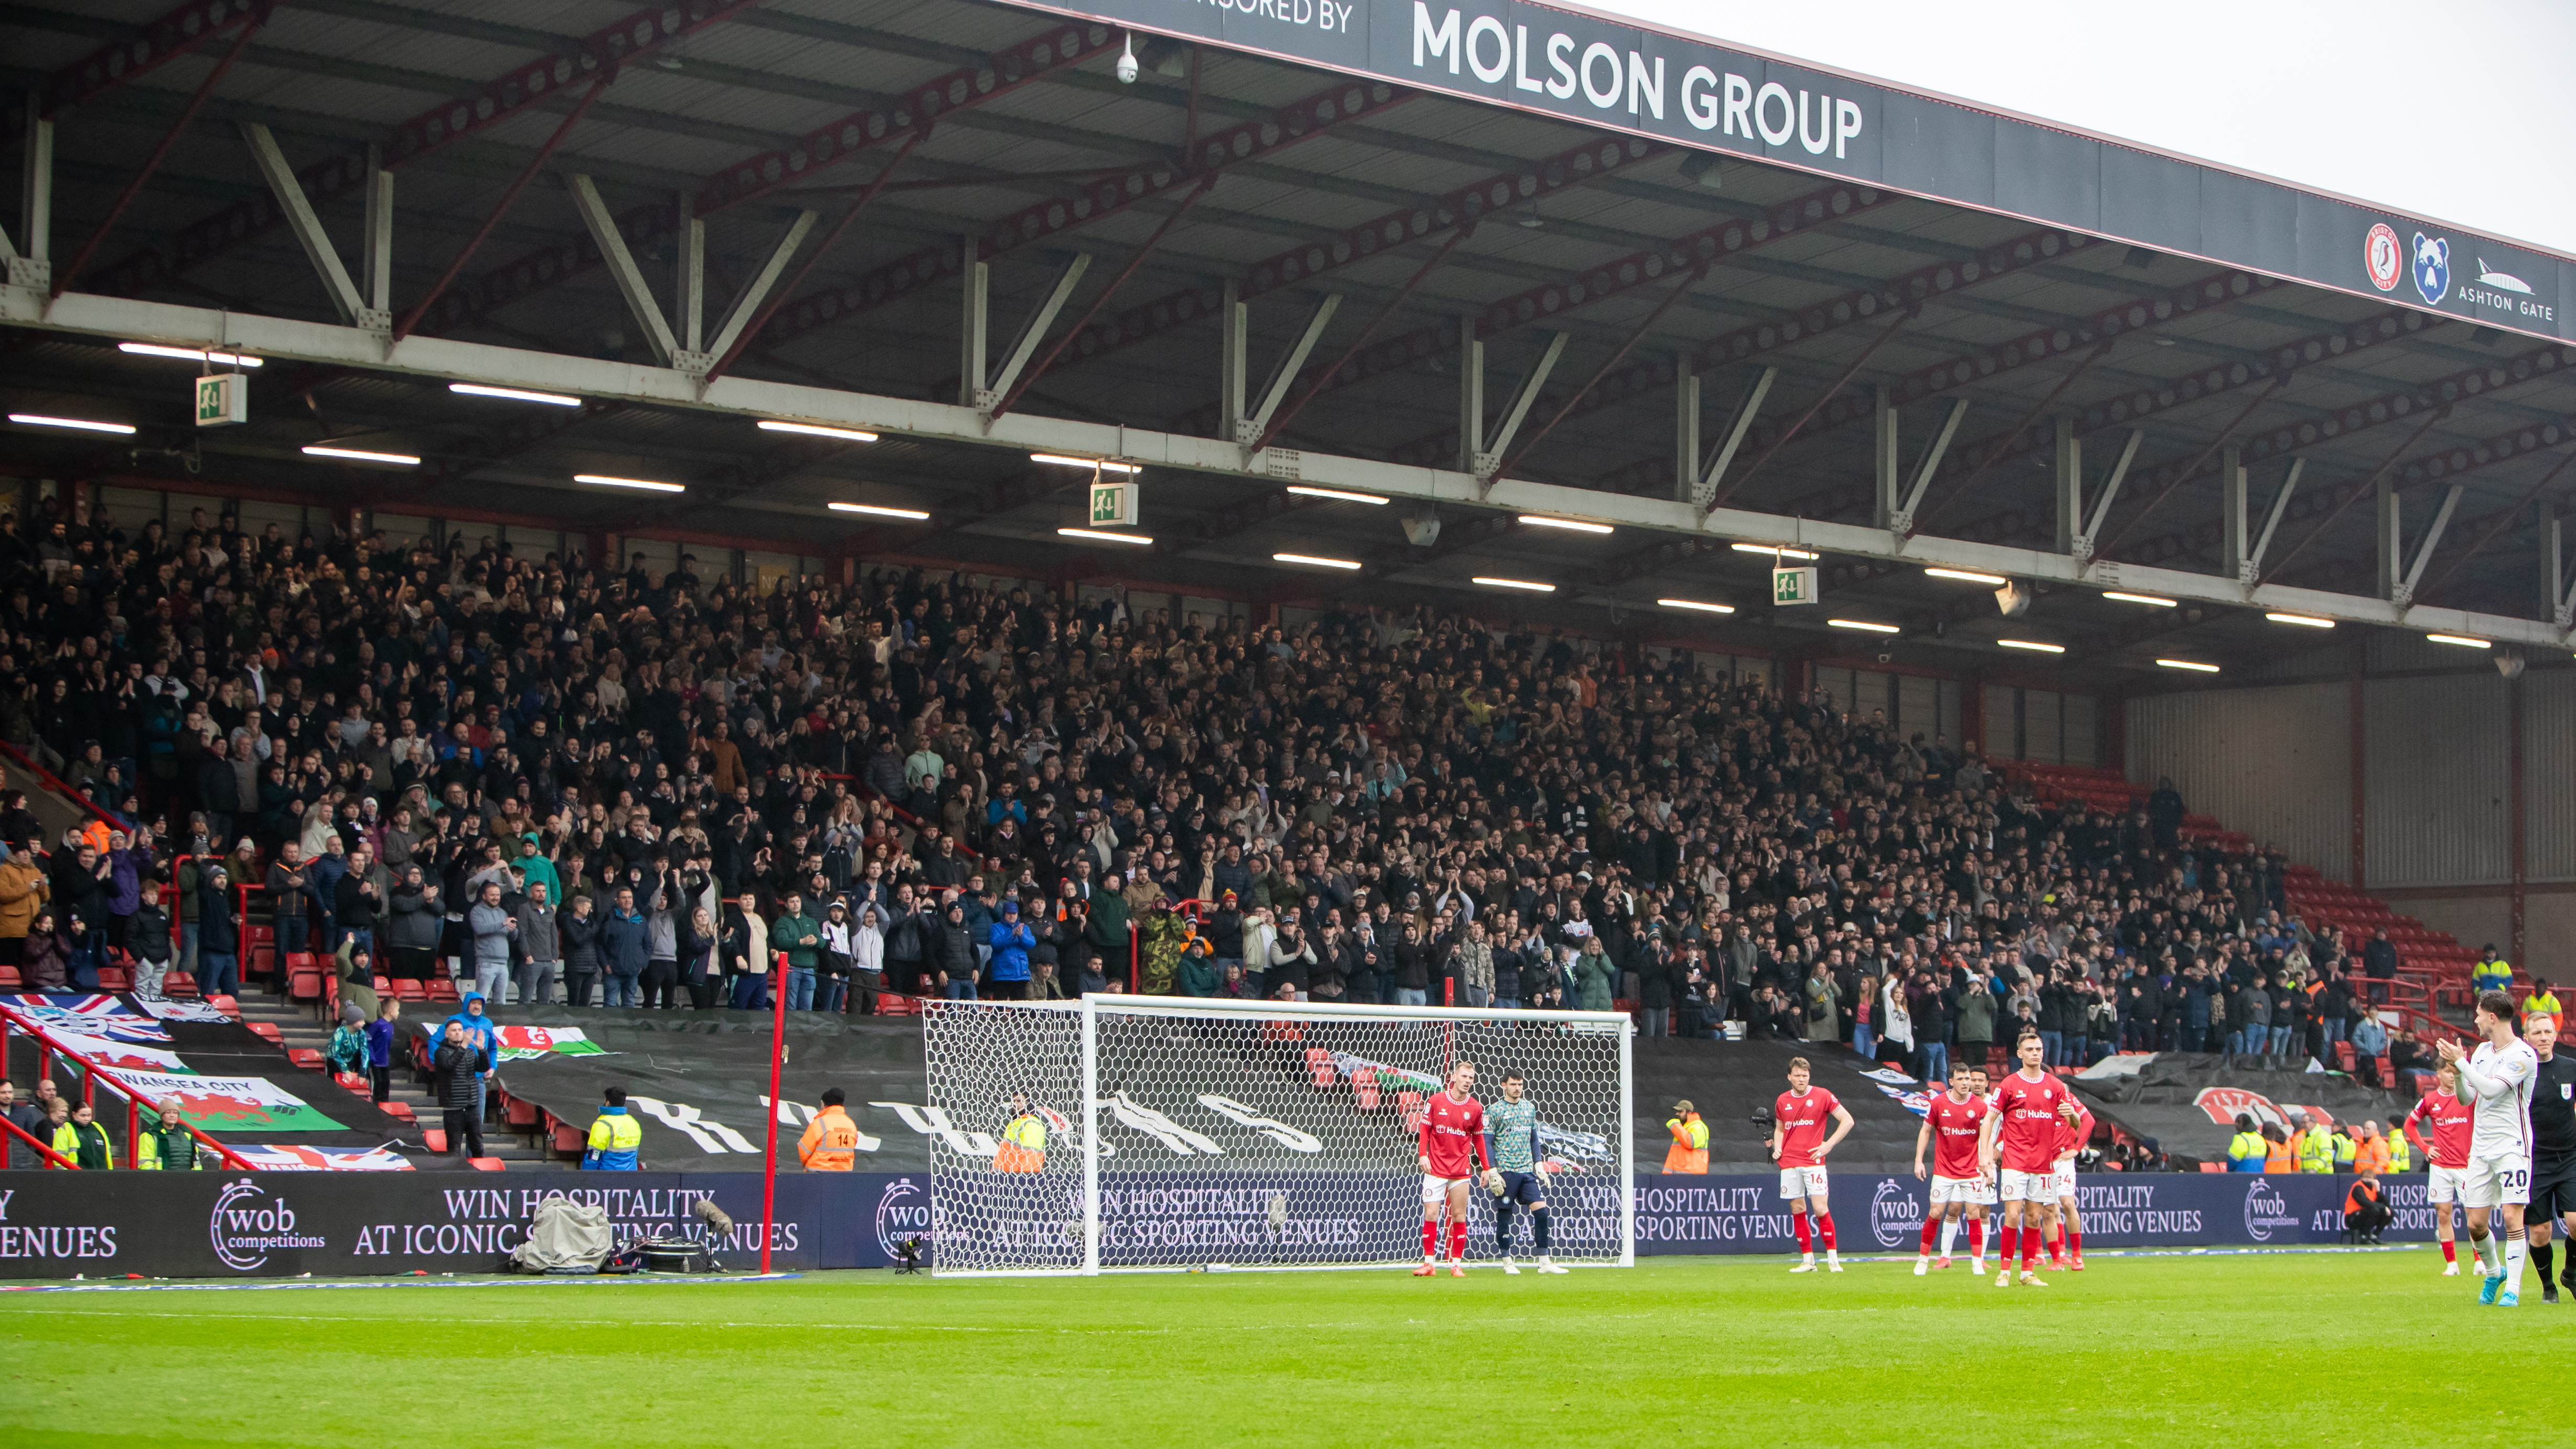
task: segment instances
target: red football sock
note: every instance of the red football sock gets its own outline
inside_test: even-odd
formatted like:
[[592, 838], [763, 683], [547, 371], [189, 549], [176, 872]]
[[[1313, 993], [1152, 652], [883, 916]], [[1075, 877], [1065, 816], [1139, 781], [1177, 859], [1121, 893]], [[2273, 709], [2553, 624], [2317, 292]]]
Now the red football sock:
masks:
[[2456, 1263], [2456, 1243], [2452, 1240], [2443, 1240], [2440, 1245], [2446, 1263]]
[[1982, 1258], [1985, 1235], [1985, 1223], [1983, 1219], [1971, 1219], [1968, 1224], [1968, 1234], [1972, 1258]]
[[1454, 1264], [1463, 1261], [1465, 1254], [1467, 1231], [1466, 1225], [1462, 1222], [1451, 1223], [1449, 1246], [1449, 1260]]
[[1803, 1213], [1793, 1214], [1793, 1224], [1796, 1240], [1802, 1254], [1812, 1254], [1813, 1248], [1807, 1215]]
[[1426, 1219], [1422, 1226], [1423, 1254], [1427, 1261], [1435, 1256], [1438, 1248], [1438, 1222]]
[[1920, 1237], [1921, 1253], [1926, 1256], [1931, 1253], [1937, 1241], [1939, 1228], [1941, 1220], [1937, 1215], [1925, 1221]]
[[1830, 1252], [1836, 1249], [1836, 1241], [1834, 1224], [1830, 1211], [1817, 1214], [1817, 1221], [1823, 1247]]
[[2018, 1244], [2019, 1227], [2009, 1222], [1998, 1224], [1999, 1262], [2008, 1268], [2015, 1256]]
[[2038, 1261], [2042, 1242], [2042, 1231], [2025, 1229], [2022, 1238], [2022, 1260], [2024, 1272], [2030, 1271]]
[[2081, 1229], [2068, 1229], [2066, 1233], [2066, 1241], [2067, 1251], [2070, 1257], [2080, 1256], [2081, 1246]]

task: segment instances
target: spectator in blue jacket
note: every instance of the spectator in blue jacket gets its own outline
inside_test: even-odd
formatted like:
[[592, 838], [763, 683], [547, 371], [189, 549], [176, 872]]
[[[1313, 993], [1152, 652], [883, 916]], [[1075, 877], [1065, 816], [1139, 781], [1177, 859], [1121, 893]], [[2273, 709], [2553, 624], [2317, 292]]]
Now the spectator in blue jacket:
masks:
[[637, 909], [632, 888], [620, 887], [616, 894], [616, 902], [598, 931], [596, 948], [606, 979], [606, 1005], [613, 1007], [632, 1007], [640, 1004], [639, 979], [650, 958], [648, 923]]
[[1016, 897], [1005, 897], [1001, 907], [1001, 918], [990, 926], [988, 936], [991, 952], [987, 979], [1001, 999], [1026, 999], [1030, 976], [1029, 950], [1035, 943], [1034, 934], [1021, 918], [1020, 903]]

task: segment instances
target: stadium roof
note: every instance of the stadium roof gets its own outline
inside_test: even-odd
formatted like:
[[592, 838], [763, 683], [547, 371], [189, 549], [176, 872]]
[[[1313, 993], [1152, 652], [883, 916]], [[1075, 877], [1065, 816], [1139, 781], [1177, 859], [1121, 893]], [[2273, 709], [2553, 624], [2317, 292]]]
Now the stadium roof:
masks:
[[[1126, 31], [1018, 4], [699, 0], [634, 11], [592, 0], [281, 3], [247, 26], [240, 0], [10, 6], [8, 82], [45, 98], [52, 160], [47, 257], [14, 218], [7, 411], [134, 424], [133, 439], [13, 425], [4, 458], [20, 476], [128, 481], [176, 477], [333, 505], [538, 516], [609, 533], [687, 530], [811, 554], [953, 559], [1026, 576], [1103, 576], [1265, 600], [1477, 601], [1593, 628], [1605, 606], [1645, 631], [1749, 649], [1837, 650], [1890, 637], [1908, 661], [2144, 683], [2159, 658], [2245, 664], [2338, 637], [2266, 620], [2283, 612], [2539, 647], [2567, 640], [2552, 508], [2575, 485], [2576, 349], [2560, 334], [2576, 266], [2419, 222], [1782, 62], [1691, 49], [1695, 43], [1562, 10], [1499, 9], [1412, 63], [1413, 8], [1380, 1], [1344, 48], [1246, 10], [1139, 0], [1128, 18], [1210, 38], [1135, 32], [1136, 80], [1116, 78]], [[233, 347], [259, 358], [246, 425], [192, 427], [188, 363], [118, 350], [121, 340]], [[1147, 545], [1074, 539], [1092, 472], [1032, 453], [1137, 463]], [[1824, 606], [1772, 606], [1765, 543], [1820, 553]], [[985, 275], [984, 397], [963, 391], [967, 238]], [[1517, 25], [1532, 30], [1520, 73], [1478, 91], [1481, 74]], [[1819, 95], [1807, 141], [1786, 133], [1773, 82]], [[701, 320], [690, 335], [685, 213], [704, 231]], [[2032, 588], [2028, 614], [2000, 617], [1982, 573]], [[457, 381], [562, 394], [578, 407], [453, 392]], [[759, 418], [874, 431], [875, 442], [757, 428]], [[1773, 137], [1695, 131], [1692, 104]], [[671, 495], [576, 483], [577, 475], [681, 484]], [[314, 447], [420, 457], [417, 469], [305, 451]], [[831, 511], [833, 502], [928, 512], [927, 521]], [[1242, 304], [1241, 361], [1228, 364], [1228, 298]], [[1479, 586], [1476, 577], [1554, 584], [1551, 596]], [[1436, 542], [1408, 544], [1403, 518], [1437, 518]], [[1472, 381], [1485, 437], [1459, 443]], [[1833, 619], [1897, 626], [1900, 636], [1837, 632]], [[1584, 104], [1602, 77], [1627, 108]]]

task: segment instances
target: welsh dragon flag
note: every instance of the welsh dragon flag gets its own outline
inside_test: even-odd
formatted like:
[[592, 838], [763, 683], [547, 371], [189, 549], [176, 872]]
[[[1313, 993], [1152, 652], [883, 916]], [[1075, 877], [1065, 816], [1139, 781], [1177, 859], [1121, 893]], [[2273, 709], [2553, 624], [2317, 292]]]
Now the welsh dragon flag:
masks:
[[344, 1130], [342, 1126], [278, 1085], [263, 1078], [195, 1076], [114, 1068], [112, 1075], [151, 1102], [177, 1097], [182, 1118], [197, 1129], [217, 1133], [252, 1131], [263, 1133]]

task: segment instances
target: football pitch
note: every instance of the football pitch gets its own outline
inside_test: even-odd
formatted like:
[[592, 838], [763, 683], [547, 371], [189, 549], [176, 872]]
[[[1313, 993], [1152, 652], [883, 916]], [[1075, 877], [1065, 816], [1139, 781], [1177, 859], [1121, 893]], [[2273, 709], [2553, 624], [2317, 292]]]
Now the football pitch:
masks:
[[2570, 1409], [2560, 1372], [2576, 1342], [2576, 1303], [2542, 1306], [2534, 1277], [2518, 1310], [2479, 1309], [2474, 1278], [2443, 1279], [2430, 1246], [2399, 1252], [2089, 1258], [2087, 1271], [2002, 1290], [1959, 1267], [1918, 1280], [1904, 1262], [1855, 1262], [1842, 1276], [1791, 1277], [1785, 1259], [1655, 1259], [1634, 1270], [1420, 1280], [1400, 1271], [948, 1280], [867, 1272], [740, 1283], [598, 1280], [336, 1289], [0, 1293], [0, 1442], [21, 1449], [80, 1444], [482, 1445], [1035, 1444], [1556, 1445], [1651, 1442], [1918, 1446], [1927, 1443], [2302, 1445], [2359, 1435], [2375, 1442], [2565, 1443]]

